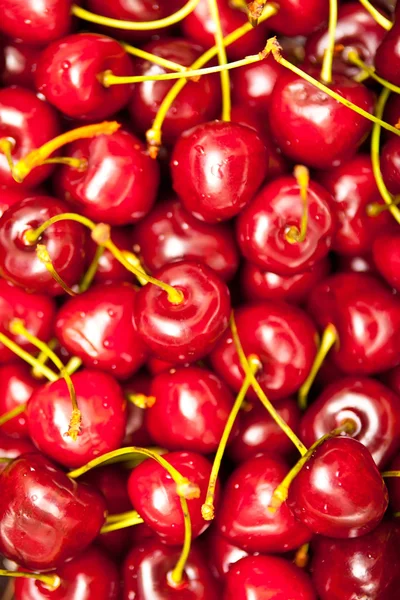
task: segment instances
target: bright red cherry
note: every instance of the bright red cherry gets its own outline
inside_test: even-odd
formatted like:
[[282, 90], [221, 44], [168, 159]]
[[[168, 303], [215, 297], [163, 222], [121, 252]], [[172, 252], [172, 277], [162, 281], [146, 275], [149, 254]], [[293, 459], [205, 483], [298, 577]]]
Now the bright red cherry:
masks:
[[[0, 432], [0, 457], [8, 459], [15, 459], [22, 455], [38, 452], [31, 441], [26, 438], [15, 438]], [[6, 463], [0, 463], [0, 472], [6, 468]]]
[[[135, 276], [120, 263], [108, 249], [105, 248], [98, 262], [96, 272], [93, 281], [100, 284], [109, 283], [116, 283], [127, 282], [131, 283], [135, 281]], [[132, 252], [133, 246], [132, 235], [129, 228], [116, 227], [111, 229], [110, 236], [113, 242], [120, 250], [125, 251]], [[87, 269], [95, 257], [98, 246], [88, 235], [85, 256], [86, 254]]]
[[[0, 367], [0, 415], [6, 413], [19, 406], [26, 404], [36, 389], [42, 384], [33, 377], [28, 366], [22, 363], [12, 363]], [[28, 437], [28, 431], [26, 415], [22, 413], [1, 426], [2, 432], [18, 437]]]
[[136, 290], [132, 285], [125, 283], [95, 286], [86, 292], [67, 301], [59, 311], [55, 325], [56, 334], [62, 345], [66, 347], [72, 354], [81, 358], [86, 366], [104, 370], [119, 378], [127, 378], [140, 368], [145, 361], [147, 352], [134, 324]]
[[372, 249], [373, 249], [373, 259], [378, 271], [391, 287], [395, 288], [398, 292], [400, 289], [400, 237], [397, 232], [394, 228], [383, 233], [375, 239]]
[[0, 31], [9, 37], [18, 39], [25, 43], [43, 45], [55, 40], [68, 33], [71, 25], [71, 0], [44, 0], [38, 3], [36, 0], [2, 0], [2, 17], [0, 25]]
[[183, 133], [175, 145], [171, 159], [171, 171], [174, 189], [178, 194], [185, 208], [197, 218], [211, 223], [232, 218], [240, 212], [249, 202], [266, 176], [268, 159], [266, 149], [261, 139], [254, 130], [232, 122], [212, 121], [197, 126]]
[[133, 76], [133, 69], [132, 62], [129, 56], [118, 42], [108, 37], [92, 33], [78, 33], [60, 39], [47, 46], [39, 59], [35, 76], [36, 86], [49, 102], [64, 114], [75, 119], [84, 120], [100, 120], [110, 116], [117, 112], [127, 104], [132, 90], [131, 85], [116, 85], [106, 88], [101, 81], [101, 75], [106, 71], [112, 71], [113, 75], [126, 76]]
[[134, 249], [144, 266], [151, 271], [157, 270], [170, 263], [182, 260], [190, 260], [201, 261], [214, 270], [220, 278], [226, 281], [232, 278], [237, 269], [239, 258], [232, 230], [227, 224], [211, 224], [200, 222], [184, 209], [179, 200], [172, 199], [156, 205], [149, 215], [145, 218], [134, 228], [133, 237]]
[[155, 285], [149, 284], [143, 287], [137, 294], [135, 302], [135, 321], [137, 329], [146, 345], [159, 358], [176, 363], [194, 362], [209, 353], [228, 325], [230, 313], [230, 297], [228, 288], [209, 267], [196, 262], [182, 261], [168, 265], [154, 274], [158, 279], [182, 292], [183, 300], [178, 304], [173, 304], [168, 298], [167, 293]]
[[[396, 517], [396, 522], [398, 522], [397, 519], [400, 515], [399, 516], [400, 508], [400, 479], [397, 477], [389, 477], [385, 480], [388, 490], [389, 494], [390, 510], [392, 514]], [[388, 467], [391, 470], [400, 470], [400, 456], [399, 454], [393, 459]]]
[[390, 193], [396, 195], [400, 193], [400, 141], [397, 136], [393, 136], [382, 147], [380, 155], [380, 163], [382, 175], [385, 183]]
[[7, 186], [0, 186], [0, 218], [4, 213], [5, 211], [13, 205], [23, 200], [28, 197], [33, 196], [37, 196], [44, 195], [47, 193], [43, 190], [36, 189], [34, 190], [27, 190], [21, 186], [16, 188]]
[[[147, 368], [152, 375], [155, 376], [161, 373], [169, 370], [175, 368], [175, 363], [161, 360], [154, 357], [149, 357], [146, 364]], [[184, 366], [189, 366], [190, 363], [185, 363]]]
[[399, 42], [400, 26], [400, 22], [398, 18], [397, 19], [390, 31], [387, 32], [382, 42], [376, 52], [374, 64], [378, 75], [395, 85], [400, 85], [400, 78], [398, 73], [400, 62]]
[[[256, 375], [258, 381], [270, 400], [282, 399], [297, 391], [309, 373], [316, 353], [316, 329], [309, 317], [301, 309], [285, 303], [265, 302], [251, 305], [244, 305], [235, 311], [235, 318], [239, 337], [246, 355], [256, 354], [263, 365]], [[216, 372], [238, 393], [243, 382], [244, 376], [232, 338], [231, 332], [227, 331], [211, 354], [211, 362]], [[253, 391], [249, 390], [248, 395], [252, 398], [256, 397]]]
[[71, 401], [66, 382], [62, 379], [43, 386], [36, 391], [28, 402], [26, 413], [30, 436], [35, 445], [44, 453], [62, 465], [73, 468], [79, 467], [100, 455], [119, 448], [124, 437], [126, 424], [126, 403], [118, 384], [110, 375], [97, 371], [84, 369], [71, 376], [82, 417], [80, 431], [76, 440], [67, 435], [71, 418]]
[[268, 26], [282, 35], [289, 36], [307, 36], [327, 22], [329, 13], [329, 3], [318, 1], [320, 0], [308, 0], [305, 3], [300, 0], [277, 0], [276, 4], [279, 10], [275, 16], [271, 17], [268, 21]]
[[235, 104], [243, 105], [248, 109], [254, 110], [258, 112], [265, 118], [265, 112], [268, 108], [272, 92], [278, 78], [285, 70], [272, 56], [268, 56], [261, 61], [235, 69], [231, 72], [232, 98]]
[[205, 550], [210, 569], [217, 579], [223, 581], [231, 566], [242, 558], [248, 556], [247, 552], [241, 548], [232, 544], [225, 538], [213, 527], [206, 533]]
[[[143, 447], [154, 446], [155, 444], [150, 435], [145, 421], [146, 417], [146, 409], [141, 408], [130, 401], [127, 403], [128, 407], [127, 422], [123, 446], [139, 446]], [[150, 396], [151, 382], [151, 377], [145, 373], [139, 373], [127, 382], [123, 382], [122, 386], [124, 394], [142, 394], [146, 396]]]
[[311, 457], [296, 476], [289, 487], [288, 505], [297, 518], [315, 533], [336, 538], [349, 538], [361, 536], [373, 530], [380, 523], [388, 504], [388, 493], [384, 482], [370, 453], [363, 444], [352, 438], [343, 436], [338, 438], [328, 439], [314, 451]]
[[35, 90], [34, 78], [37, 62], [42, 51], [34, 46], [19, 43], [13, 40], [6, 40], [4, 47], [4, 58], [5, 62], [1, 77], [2, 82], [6, 86], [16, 85]]
[[97, 535], [105, 520], [105, 503], [103, 497], [93, 488], [69, 479], [67, 475], [42, 455], [35, 453], [17, 458], [4, 469], [0, 475], [2, 493], [0, 500], [0, 547], [3, 554], [23, 567], [36, 570], [46, 570], [62, 566], [65, 561], [86, 548]]
[[[152, 528], [164, 542], [171, 545], [182, 545], [184, 537], [184, 524], [181, 504], [177, 491], [176, 483], [163, 467], [152, 459], [147, 459], [132, 470], [128, 483], [128, 489], [130, 500], [147, 525]], [[162, 455], [181, 475], [200, 488], [200, 497], [187, 500], [188, 508], [191, 520], [193, 538], [197, 537], [208, 528], [210, 522], [203, 519], [201, 512], [201, 507], [205, 500], [211, 469], [211, 465], [208, 460], [199, 454], [192, 452], [173, 452]]]

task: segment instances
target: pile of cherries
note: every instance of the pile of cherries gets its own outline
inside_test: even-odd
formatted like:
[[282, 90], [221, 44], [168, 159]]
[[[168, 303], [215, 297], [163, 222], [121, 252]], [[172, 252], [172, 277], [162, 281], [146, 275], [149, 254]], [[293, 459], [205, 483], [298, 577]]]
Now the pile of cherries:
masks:
[[0, 0], [0, 549], [5, 600], [393, 600], [400, 597], [400, 204], [400, 8], [394, 0], [111, 0]]

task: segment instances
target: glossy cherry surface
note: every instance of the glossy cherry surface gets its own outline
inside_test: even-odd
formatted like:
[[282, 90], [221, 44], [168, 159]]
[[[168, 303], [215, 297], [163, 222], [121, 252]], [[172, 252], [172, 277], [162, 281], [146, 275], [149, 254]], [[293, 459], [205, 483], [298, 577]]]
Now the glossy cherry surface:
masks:
[[72, 410], [70, 397], [66, 383], [63, 379], [43, 386], [36, 391], [28, 402], [26, 413], [30, 436], [35, 445], [48, 456], [63, 465], [73, 468], [79, 467], [100, 455], [119, 448], [124, 437], [126, 422], [126, 403], [118, 384], [110, 375], [97, 371], [84, 369], [71, 376], [76, 394], [78, 406], [82, 415], [80, 433], [75, 441], [70, 437], [65, 435], [68, 430]]
[[180, 304], [173, 304], [169, 300], [166, 292], [151, 284], [144, 286], [137, 294], [135, 302], [135, 323], [143, 341], [157, 357], [167, 361], [183, 363], [196, 361], [208, 354], [228, 325], [230, 313], [230, 297], [228, 288], [209, 267], [196, 262], [183, 261], [166, 266], [154, 274], [156, 278], [181, 291], [185, 297]]
[[4, 67], [0, 77], [5, 86], [16, 85], [35, 90], [34, 79], [34, 74], [38, 59], [41, 53], [41, 49], [30, 45], [24, 44], [11, 40], [7, 40], [4, 45]]
[[400, 237], [395, 229], [384, 232], [375, 239], [372, 250], [373, 250], [373, 260], [379, 272], [389, 285], [399, 291], [400, 287]]
[[21, 40], [25, 43], [44, 45], [68, 33], [71, 25], [71, 4], [70, 0], [45, 0], [39, 3], [35, 0], [4, 0], [2, 3], [2, 17], [0, 27], [0, 31], [7, 36]]
[[385, 183], [389, 191], [393, 194], [400, 194], [400, 141], [397, 136], [393, 136], [381, 147], [380, 162], [382, 175]]
[[2, 185], [0, 188], [0, 218], [4, 213], [5, 211], [13, 205], [23, 200], [27, 197], [32, 196], [44, 195], [45, 192], [37, 189], [31, 190], [26, 190], [23, 186], [15, 187], [11, 187], [7, 185]]
[[265, 111], [268, 110], [269, 103], [273, 89], [279, 76], [286, 71], [275, 61], [271, 55], [260, 61], [252, 64], [246, 65], [238, 69], [234, 69], [231, 73], [232, 95], [233, 103], [243, 105], [247, 108], [254, 110], [265, 116]]
[[[26, 404], [35, 390], [41, 385], [39, 381], [32, 376], [30, 369], [27, 364], [14, 362], [16, 363], [0, 366], [0, 415], [10, 411], [20, 405]], [[4, 433], [18, 437], [28, 437], [28, 433], [27, 420], [25, 415], [22, 413], [2, 425], [1, 429]]]
[[50, 460], [36, 452], [16, 459], [5, 468], [0, 475], [2, 493], [0, 501], [0, 547], [3, 554], [26, 569], [45, 570], [61, 566], [66, 559], [73, 557], [91, 543], [98, 533], [105, 519], [105, 501], [95, 489], [72, 480], [60, 469], [52, 464]]
[[277, 0], [276, 4], [279, 10], [276, 14], [268, 20], [268, 26], [282, 35], [289, 36], [308, 36], [322, 25], [327, 22], [329, 13], [329, 4], [316, 0], [309, 0], [305, 3], [300, 0]]
[[261, 139], [254, 130], [232, 122], [212, 121], [197, 126], [182, 134], [175, 146], [171, 159], [171, 170], [173, 185], [185, 208], [197, 218], [211, 223], [228, 219], [238, 214], [249, 202], [266, 176], [267, 152]]
[[[17, 438], [9, 436], [4, 433], [0, 432], [0, 457], [8, 459], [13, 459], [17, 458], [22, 455], [38, 451], [36, 449], [30, 440], [26, 438]], [[0, 472], [6, 468], [6, 463], [0, 463]]]
[[400, 64], [400, 52], [399, 45], [400, 25], [398, 19], [394, 26], [391, 30], [387, 32], [382, 42], [378, 48], [375, 57], [374, 64], [378, 75], [383, 78], [396, 85], [400, 85], [400, 78], [398, 72]]
[[349, 538], [358, 537], [370, 532], [380, 523], [388, 504], [388, 491], [368, 449], [357, 440], [347, 437], [341, 437], [327, 440], [315, 450], [311, 457], [294, 479], [289, 488], [288, 505], [296, 517], [315, 533], [336, 538]]
[[[388, 489], [389, 495], [390, 511], [396, 519], [397, 524], [400, 510], [400, 479], [396, 477], [390, 477], [385, 480]], [[397, 454], [388, 467], [391, 470], [400, 470], [400, 455]]]
[[223, 581], [231, 566], [242, 558], [248, 556], [247, 552], [241, 548], [232, 544], [218, 532], [215, 528], [211, 528], [209, 533], [207, 532], [205, 543], [205, 550], [210, 569], [215, 577], [220, 580]]

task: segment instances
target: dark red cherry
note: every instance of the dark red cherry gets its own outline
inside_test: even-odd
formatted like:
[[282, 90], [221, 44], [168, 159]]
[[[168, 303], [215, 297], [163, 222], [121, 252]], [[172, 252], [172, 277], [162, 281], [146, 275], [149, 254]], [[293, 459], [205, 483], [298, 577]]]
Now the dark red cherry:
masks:
[[384, 385], [372, 379], [351, 377], [342, 379], [327, 386], [317, 400], [312, 403], [303, 416], [300, 429], [301, 433], [300, 437], [307, 447], [311, 446], [315, 441], [339, 426], [348, 419], [355, 423], [356, 430], [352, 436], [367, 447], [378, 466], [382, 467], [391, 459], [400, 446], [400, 398]]
[[185, 450], [205, 454], [212, 453], [216, 451], [224, 430], [225, 425], [233, 405], [233, 396], [226, 384], [210, 371], [194, 366], [174, 369], [161, 373], [154, 378], [151, 387], [151, 395], [155, 397], [155, 404], [150, 408], [146, 410], [146, 423], [148, 431], [156, 444], [169, 450]]
[[150, 158], [143, 143], [135, 136], [125, 131], [118, 131], [111, 135], [104, 135], [78, 141], [70, 145], [67, 155], [78, 158], [86, 159], [88, 164], [84, 171], [64, 166], [59, 174], [57, 185], [61, 196], [66, 200], [75, 204], [81, 213], [96, 221], [105, 222], [112, 225], [123, 225], [136, 222], [145, 216], [150, 210], [155, 200], [159, 182], [159, 170], [157, 161]]
[[397, 136], [393, 136], [385, 143], [381, 150], [380, 157], [380, 163], [382, 175], [387, 188], [392, 194], [396, 195], [400, 193], [400, 145]]
[[117, 567], [107, 554], [94, 546], [91, 546], [82, 554], [72, 560], [61, 565], [57, 570], [57, 575], [61, 578], [61, 583], [58, 589], [51, 591], [40, 582], [33, 579], [17, 579], [15, 585], [15, 600], [118, 600], [120, 596], [120, 581]]
[[[16, 342], [22, 348], [31, 353], [36, 353], [37, 349], [28, 342], [24, 336], [11, 334], [9, 330], [10, 322], [14, 319], [19, 319], [23, 321], [26, 329], [32, 334], [44, 341], [49, 341], [53, 330], [56, 308], [52, 299], [47, 296], [40, 294], [30, 294], [19, 288], [4, 280], [0, 279], [0, 330]], [[15, 354], [0, 343], [0, 363], [7, 362], [16, 358]]]
[[100, 120], [111, 116], [126, 105], [131, 94], [132, 86], [128, 85], [114, 85], [107, 88], [101, 83], [101, 74], [110, 69], [114, 75], [127, 76], [133, 75], [133, 69], [132, 62], [129, 56], [118, 42], [108, 37], [92, 33], [79, 33], [62, 38], [46, 47], [38, 61], [35, 79], [37, 89], [52, 104], [64, 114], [75, 119], [84, 120]]
[[4, 469], [0, 475], [1, 488], [0, 509], [0, 547], [3, 554], [23, 567], [36, 570], [46, 570], [62, 566], [65, 561], [86, 548], [97, 535], [105, 519], [105, 500], [95, 489], [72, 480], [62, 471], [41, 454], [33, 453], [17, 458]]
[[[93, 281], [100, 284], [109, 283], [116, 283], [127, 282], [131, 283], [135, 281], [135, 276], [129, 271], [113, 256], [109, 250], [105, 248], [98, 262], [95, 276]], [[115, 245], [122, 251], [132, 252], [133, 248], [133, 244], [131, 231], [128, 228], [116, 227], [111, 229], [110, 236]], [[95, 257], [98, 246], [88, 235], [85, 254], [87, 269]]]
[[332, 539], [321, 537], [316, 538], [313, 544], [312, 579], [315, 587], [321, 600], [354, 600], [358, 598], [386, 600], [391, 600], [395, 598], [400, 584], [399, 571], [400, 567], [399, 536], [399, 527], [394, 523], [390, 521], [381, 524], [373, 531], [367, 535], [354, 539]]
[[371, 275], [378, 275], [376, 267], [373, 261], [372, 255], [369, 253], [361, 256], [340, 255], [334, 256], [334, 270], [340, 273], [363, 273]]
[[349, 538], [362, 536], [371, 531], [380, 523], [388, 504], [388, 493], [384, 482], [370, 453], [363, 444], [352, 438], [343, 436], [327, 440], [313, 452], [312, 456], [295, 477], [289, 488], [288, 505], [296, 517], [315, 533], [336, 538]]
[[[235, 311], [235, 318], [239, 336], [246, 355], [256, 354], [263, 365], [256, 375], [258, 381], [270, 400], [282, 399], [297, 391], [308, 375], [316, 353], [317, 340], [315, 326], [305, 312], [298, 308], [282, 302], [266, 302], [250, 305], [244, 305]], [[239, 359], [232, 338], [231, 332], [227, 331], [211, 354], [212, 364], [216, 372], [238, 393], [245, 376], [240, 366]], [[253, 391], [249, 390], [248, 395], [252, 398], [256, 397]]]
[[[36, 449], [30, 440], [26, 438], [15, 438], [0, 432], [0, 457], [7, 459], [15, 459], [22, 455], [38, 451]], [[0, 472], [6, 468], [7, 463], [0, 463]]]
[[[8, 412], [21, 405], [26, 404], [35, 390], [42, 384], [32, 376], [30, 369], [26, 364], [16, 362], [6, 365], [0, 367], [0, 415]], [[28, 437], [28, 431], [26, 415], [22, 413], [1, 426], [2, 432], [17, 437]]]
[[[9, 87], [0, 90], [0, 139], [6, 138], [13, 141], [12, 158], [15, 163], [34, 150], [58, 135], [60, 131], [59, 121], [56, 113], [52, 107], [36, 96], [34, 92], [20, 87]], [[12, 177], [9, 165], [4, 154], [0, 152], [0, 184], [15, 187], [24, 186], [25, 189], [34, 187], [46, 179], [53, 170], [52, 165], [41, 166], [32, 170], [22, 183], [16, 183]]]
[[224, 224], [214, 224], [202, 223], [185, 210], [179, 200], [172, 199], [156, 205], [149, 215], [134, 228], [133, 237], [134, 248], [144, 266], [151, 271], [157, 270], [170, 263], [182, 260], [200, 260], [215, 271], [223, 281], [230, 280], [236, 272], [239, 259], [233, 233], [230, 227]]
[[308, 216], [307, 229], [304, 241], [296, 242], [288, 238], [288, 233], [292, 227], [300, 231], [304, 207], [299, 185], [294, 177], [288, 176], [274, 180], [263, 187], [253, 200], [241, 213], [237, 221], [237, 237], [242, 254], [250, 261], [266, 270], [283, 275], [293, 275], [307, 270], [328, 254], [334, 231], [334, 220], [331, 207], [332, 199], [329, 193], [317, 183], [310, 182], [307, 191], [307, 204]]
[[[294, 160], [315, 168], [326, 169], [346, 161], [352, 156], [371, 129], [370, 121], [346, 107], [297, 75], [290, 72], [278, 78], [272, 94], [269, 114], [271, 130], [284, 154]], [[329, 88], [368, 112], [373, 112], [374, 102], [374, 94], [363, 85], [336, 73]], [[319, 77], [318, 71], [311, 71], [312, 76]]]
[[[162, 142], [170, 146], [175, 143], [177, 139], [184, 131], [197, 125], [217, 117], [220, 109], [220, 87], [218, 76], [212, 75], [204, 75], [198, 82], [188, 81], [168, 111], [162, 125]], [[159, 108], [167, 93], [175, 81], [147, 81], [135, 85], [129, 106], [131, 119], [135, 131], [143, 133], [150, 129]], [[149, 43], [143, 48], [148, 52], [187, 67], [191, 66], [203, 52], [202, 47], [187, 40], [178, 38], [166, 38]], [[136, 60], [135, 74], [142, 75], [154, 75], [167, 72], [166, 69], [148, 61], [142, 60]]]
[[242, 559], [232, 566], [227, 575], [223, 600], [289, 600], [316, 600], [316, 596], [309, 576], [301, 569], [286, 559], [272, 556], [250, 556]]
[[376, 52], [374, 64], [378, 75], [396, 86], [400, 84], [399, 70], [400, 62], [400, 22], [398, 18], [391, 30], [387, 32], [382, 42]]
[[110, 375], [98, 371], [83, 369], [71, 377], [76, 393], [78, 406], [82, 416], [80, 431], [76, 440], [66, 435], [68, 430], [72, 412], [70, 395], [65, 380], [61, 379], [43, 386], [34, 393], [28, 403], [26, 413], [30, 436], [35, 445], [44, 453], [62, 465], [73, 468], [79, 467], [100, 455], [119, 448], [124, 437], [126, 424], [126, 403], [118, 384]]
[[197, 126], [182, 134], [175, 146], [171, 159], [171, 170], [174, 187], [186, 209], [197, 218], [211, 223], [228, 219], [238, 214], [249, 202], [266, 176], [267, 152], [263, 142], [254, 130], [232, 122], [212, 121]]
[[328, 21], [329, 11], [329, 3], [321, 2], [318, 0], [308, 0], [306, 3], [301, 0], [277, 0], [276, 4], [279, 9], [276, 15], [267, 20], [268, 26], [282, 35], [289, 36], [308, 36]]
[[30, 45], [20, 43], [13, 40], [7, 40], [4, 45], [4, 67], [1, 76], [2, 83], [6, 86], [16, 85], [35, 90], [34, 78], [37, 62], [41, 53], [41, 49], [35, 47]]
[[167, 293], [155, 285], [149, 284], [143, 287], [137, 294], [135, 302], [135, 321], [137, 329], [143, 341], [158, 358], [177, 363], [193, 362], [202, 358], [209, 353], [228, 325], [230, 313], [230, 297], [228, 288], [209, 267], [196, 262], [183, 261], [167, 265], [155, 273], [156, 278], [183, 292], [183, 301], [179, 304], [173, 304], [168, 298]]
[[86, 366], [104, 370], [119, 378], [127, 378], [140, 368], [145, 361], [147, 352], [134, 324], [134, 305], [137, 292], [132, 285], [125, 283], [95, 286], [83, 294], [71, 299], [63, 305], [58, 314], [55, 326], [56, 334], [61, 344], [67, 348], [72, 354], [81, 358]]
[[398, 234], [396, 228], [383, 233], [376, 238], [373, 244], [373, 260], [381, 276], [386, 280], [389, 285], [399, 291], [400, 291], [400, 237]]
[[[127, 422], [125, 436], [123, 443], [124, 446], [137, 446], [146, 447], [155, 445], [150, 435], [145, 421], [146, 417], [146, 409], [141, 408], [129, 400], [127, 403]], [[127, 382], [123, 382], [122, 386], [124, 394], [143, 394], [149, 397], [151, 386], [151, 377], [145, 373], [139, 373]]]
[[27, 190], [21, 186], [16, 188], [7, 186], [0, 186], [0, 217], [3, 215], [5, 211], [13, 205], [23, 200], [28, 197], [33, 196], [39, 196], [44, 195], [47, 193], [41, 189]]
[[206, 535], [205, 544], [204, 546], [210, 570], [218, 580], [224, 581], [227, 574], [232, 565], [248, 555], [246, 551], [232, 544], [217, 531], [217, 529], [212, 527]]
[[[390, 510], [396, 519], [400, 516], [400, 479], [397, 477], [389, 477], [385, 479], [389, 494]], [[389, 468], [396, 471], [400, 470], [400, 456], [398, 453], [397, 456], [393, 459], [388, 467]]]
[[45, 0], [39, 3], [35, 0], [4, 0], [2, 3], [2, 17], [0, 25], [0, 31], [9, 37], [20, 40], [25, 43], [43, 45], [55, 40], [68, 33], [71, 25], [71, 4], [70, 0]]
[[[184, 538], [184, 523], [182, 509], [175, 482], [165, 469], [165, 468], [152, 459], [147, 459], [132, 470], [128, 483], [128, 489], [130, 500], [145, 522], [166, 543], [172, 545], [182, 545]], [[192, 452], [173, 452], [162, 455], [164, 459], [168, 461], [181, 475], [200, 488], [200, 497], [187, 500], [188, 508], [191, 520], [193, 538], [197, 537], [208, 528], [210, 522], [203, 519], [201, 512], [201, 507], [205, 500], [211, 469], [211, 465], [208, 460], [199, 454]], [[218, 488], [216, 497], [218, 501]]]
[[179, 559], [180, 549], [166, 546], [157, 540], [149, 540], [134, 546], [127, 556], [123, 566], [123, 600], [130, 600], [195, 600], [220, 600], [220, 593], [217, 582], [213, 578], [208, 568], [203, 555], [198, 547], [192, 546], [186, 565], [182, 584], [177, 586], [170, 583], [168, 577]]
[[258, 112], [265, 118], [265, 113], [268, 109], [269, 103], [273, 89], [279, 76], [286, 71], [284, 69], [272, 56], [268, 56], [261, 61], [235, 69], [231, 72], [232, 98], [235, 104], [243, 105], [248, 109], [254, 110]]

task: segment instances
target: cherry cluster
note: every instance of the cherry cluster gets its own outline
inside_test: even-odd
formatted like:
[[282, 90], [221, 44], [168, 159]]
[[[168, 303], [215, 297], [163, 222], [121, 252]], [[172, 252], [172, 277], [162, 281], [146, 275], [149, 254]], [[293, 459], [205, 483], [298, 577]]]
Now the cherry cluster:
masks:
[[5, 600], [385, 600], [400, 598], [400, 162], [400, 7], [392, 0], [85, 0], [0, 0], [0, 547]]

